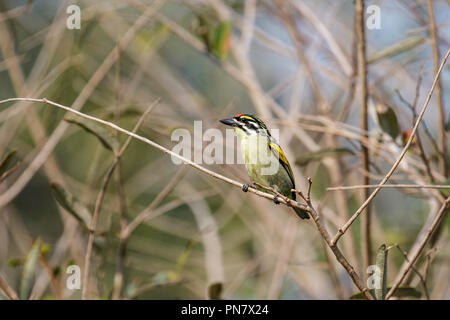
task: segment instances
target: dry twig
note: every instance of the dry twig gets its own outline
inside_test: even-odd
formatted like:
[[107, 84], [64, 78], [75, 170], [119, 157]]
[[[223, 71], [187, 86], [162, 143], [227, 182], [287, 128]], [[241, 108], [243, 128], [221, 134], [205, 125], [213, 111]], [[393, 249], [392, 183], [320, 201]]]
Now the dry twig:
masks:
[[386, 295], [386, 299], [389, 299], [395, 292], [395, 290], [399, 287], [411, 268], [412, 268], [427, 244], [436, 228], [441, 220], [447, 212], [450, 201], [450, 196], [444, 202], [439, 210], [436, 215], [431, 225], [428, 229], [425, 236], [421, 242], [418, 249], [413, 257], [409, 259], [407, 266], [402, 272], [398, 279]]
[[[384, 185], [389, 179], [392, 175], [402, 160], [411, 144], [420, 123], [426, 110], [430, 100], [438, 79], [450, 53], [449, 49], [446, 54], [434, 79], [433, 83], [423, 107], [411, 132], [411, 134], [405, 146], [392, 167], [383, 179], [378, 185]], [[332, 244], [335, 245], [339, 239], [346, 231], [357, 218], [366, 207], [373, 199], [382, 188], [378, 186], [360, 207], [353, 215], [345, 225], [340, 228], [335, 236], [332, 241]]]
[[[112, 123], [83, 113], [66, 106], [53, 102], [44, 98], [43, 99], [27, 98], [12, 98], [0, 101], [0, 104], [15, 101], [28, 101], [44, 103], [72, 112], [84, 118], [101, 123], [127, 135], [143, 142], [157, 149], [178, 159], [202, 172], [203, 172], [213, 177], [243, 189], [244, 184], [207, 169], [184, 157], [146, 138], [124, 129]], [[316, 225], [320, 233], [333, 252], [336, 258], [346, 270], [349, 275], [355, 284], [368, 299], [374, 299], [360, 279], [352, 266], [351, 266], [337, 246], [331, 242], [330, 236], [323, 225], [317, 213], [313, 207], [310, 201], [307, 206], [301, 204], [296, 201], [275, 195], [259, 191], [250, 187], [248, 191], [261, 197], [271, 200], [277, 199], [279, 202], [291, 207], [296, 207], [307, 211], [311, 214]]]

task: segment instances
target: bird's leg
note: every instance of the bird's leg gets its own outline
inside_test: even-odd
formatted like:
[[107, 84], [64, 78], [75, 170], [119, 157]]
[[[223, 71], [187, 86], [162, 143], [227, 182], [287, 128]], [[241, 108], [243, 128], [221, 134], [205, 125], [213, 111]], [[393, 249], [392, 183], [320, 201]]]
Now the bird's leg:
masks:
[[272, 185], [272, 187], [268, 187], [256, 182], [252, 183], [257, 186], [274, 194], [273, 202], [278, 205], [279, 204], [281, 203], [279, 199], [283, 199], [284, 201], [289, 202], [289, 199], [278, 192], [276, 186]]
[[279, 202], [280, 196], [278, 195], [280, 195], [278, 191], [276, 190], [276, 186], [272, 185], [271, 187], [273, 194], [274, 192], [274, 197], [273, 201], [276, 205], [280, 204], [280, 200]]
[[242, 190], [243, 192], [247, 192], [250, 186], [250, 184], [245, 184], [242, 186]]

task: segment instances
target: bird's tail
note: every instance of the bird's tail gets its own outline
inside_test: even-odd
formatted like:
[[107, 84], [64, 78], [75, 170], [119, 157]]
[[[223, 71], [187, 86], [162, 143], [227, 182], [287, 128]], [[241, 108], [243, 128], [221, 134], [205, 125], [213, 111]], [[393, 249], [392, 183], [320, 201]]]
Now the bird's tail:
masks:
[[295, 207], [293, 207], [294, 210], [298, 216], [302, 219], [309, 219], [309, 215], [308, 211]]

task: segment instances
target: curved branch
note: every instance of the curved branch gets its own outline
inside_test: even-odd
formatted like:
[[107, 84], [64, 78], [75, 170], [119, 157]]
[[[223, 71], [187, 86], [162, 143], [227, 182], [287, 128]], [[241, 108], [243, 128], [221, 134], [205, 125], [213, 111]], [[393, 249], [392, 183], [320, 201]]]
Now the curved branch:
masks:
[[[238, 187], [242, 189], [244, 184], [207, 169], [200, 165], [148, 139], [120, 127], [112, 123], [83, 113], [66, 106], [57, 103], [44, 98], [40, 99], [32, 98], [11, 98], [9, 99], [1, 100], [0, 104], [15, 101], [25, 101], [42, 103], [54, 106], [76, 114], [82, 117], [102, 124], [143, 142], [159, 150], [176, 158], [200, 171], [218, 179]], [[278, 197], [275, 195], [260, 191], [253, 188], [247, 188], [249, 192], [273, 201], [277, 197], [278, 202], [291, 207], [296, 207], [308, 211], [311, 215], [318, 230], [332, 251], [338, 261], [345, 269], [355, 284], [368, 299], [374, 299], [358, 276], [353, 267], [346, 259], [338, 247], [332, 243], [329, 233], [325, 228], [311, 202], [311, 200], [305, 197], [308, 201], [307, 205], [301, 204], [296, 201], [290, 199]], [[0, 207], [2, 205], [0, 201]]]

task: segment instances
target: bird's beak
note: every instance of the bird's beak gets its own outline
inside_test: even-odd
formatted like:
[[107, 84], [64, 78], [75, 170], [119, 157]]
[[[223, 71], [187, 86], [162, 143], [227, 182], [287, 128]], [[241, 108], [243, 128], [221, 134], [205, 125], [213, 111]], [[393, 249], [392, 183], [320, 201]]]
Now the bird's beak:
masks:
[[223, 119], [219, 121], [224, 124], [229, 126], [236, 127], [237, 125], [237, 124], [234, 120], [233, 118], [225, 118], [227, 119]]

